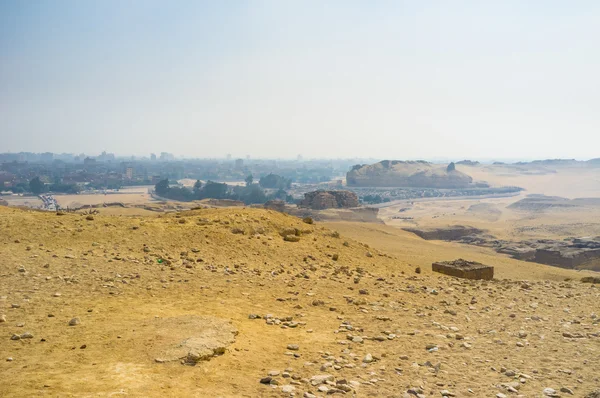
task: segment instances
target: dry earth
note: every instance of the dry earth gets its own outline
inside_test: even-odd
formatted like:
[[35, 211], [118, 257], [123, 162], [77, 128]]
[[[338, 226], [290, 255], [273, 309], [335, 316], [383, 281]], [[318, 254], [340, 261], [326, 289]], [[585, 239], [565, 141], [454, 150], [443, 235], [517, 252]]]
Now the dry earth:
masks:
[[[0, 396], [88, 396], [305, 397], [335, 395], [375, 397], [454, 396], [493, 397], [583, 396], [600, 386], [600, 325], [598, 320], [600, 291], [597, 285], [579, 283], [581, 273], [508, 259], [479, 248], [425, 241], [385, 225], [344, 223], [331, 225], [339, 232], [272, 211], [239, 208], [197, 210], [151, 217], [106, 215], [53, 214], [0, 207], [0, 318]], [[498, 280], [487, 282], [461, 280], [431, 273], [428, 262], [464, 256], [496, 266]], [[182, 360], [164, 361], [166, 352]], [[370, 243], [371, 247], [350, 238], [350, 234]], [[213, 354], [202, 354], [210, 346]]]

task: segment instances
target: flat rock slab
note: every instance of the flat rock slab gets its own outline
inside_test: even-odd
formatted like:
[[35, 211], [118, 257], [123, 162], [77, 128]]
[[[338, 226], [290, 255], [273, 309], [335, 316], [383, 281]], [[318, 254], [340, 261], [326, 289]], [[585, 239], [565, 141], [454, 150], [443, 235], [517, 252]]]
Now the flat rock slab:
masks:
[[176, 361], [180, 361], [187, 364], [195, 364], [200, 361], [209, 360], [213, 357], [224, 354], [228, 346], [233, 343], [238, 332], [228, 319], [205, 316], [179, 316], [181, 317], [159, 318], [150, 321], [144, 325], [145, 332], [152, 336], [148, 344], [150, 355], [154, 358], [155, 362], [162, 363]]

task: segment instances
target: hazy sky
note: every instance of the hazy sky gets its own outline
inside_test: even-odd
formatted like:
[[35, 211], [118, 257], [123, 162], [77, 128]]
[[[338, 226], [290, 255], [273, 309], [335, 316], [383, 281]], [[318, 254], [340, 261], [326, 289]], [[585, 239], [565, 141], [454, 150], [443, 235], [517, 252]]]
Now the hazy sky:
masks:
[[600, 158], [600, 1], [505, 0], [499, 1], [382, 1], [372, 0], [268, 1], [38, 0], [34, 1], [0, 0], [0, 152], [15, 151], [85, 152], [92, 155], [104, 150], [124, 155], [166, 151], [185, 156], [212, 157], [232, 156], [273, 157], [369, 157], [393, 159], [418, 158]]

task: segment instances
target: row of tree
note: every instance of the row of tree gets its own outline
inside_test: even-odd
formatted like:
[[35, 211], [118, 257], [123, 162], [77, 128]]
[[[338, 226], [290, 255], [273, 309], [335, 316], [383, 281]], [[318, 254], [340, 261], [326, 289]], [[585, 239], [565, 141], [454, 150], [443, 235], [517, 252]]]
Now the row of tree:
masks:
[[271, 194], [267, 194], [260, 184], [253, 184], [253, 180], [250, 175], [246, 180], [246, 186], [230, 186], [225, 183], [221, 183], [209, 181], [204, 184], [198, 180], [191, 189], [179, 186], [170, 186], [168, 179], [163, 179], [155, 185], [155, 190], [156, 194], [162, 197], [174, 200], [183, 201], [187, 201], [207, 199], [225, 199], [238, 200], [248, 204], [262, 204], [269, 200], [278, 199], [292, 201], [292, 197], [288, 195], [284, 189], [279, 189], [275, 192]]
[[74, 184], [66, 184], [60, 183], [46, 184], [41, 181], [39, 177], [34, 177], [29, 183], [28, 190], [23, 186], [21, 186], [24, 191], [28, 191], [36, 195], [39, 195], [43, 193], [53, 192], [58, 193], [69, 193], [74, 194], [79, 193], [81, 189], [78, 185]]

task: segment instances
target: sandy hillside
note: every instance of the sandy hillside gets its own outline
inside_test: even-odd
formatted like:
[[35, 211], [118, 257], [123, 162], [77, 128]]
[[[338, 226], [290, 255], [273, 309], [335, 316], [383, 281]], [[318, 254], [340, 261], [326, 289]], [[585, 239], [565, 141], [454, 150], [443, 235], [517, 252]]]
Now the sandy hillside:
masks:
[[[95, 215], [90, 219], [78, 214], [65, 215], [0, 208], [0, 255], [0, 331], [3, 339], [0, 345], [0, 397], [77, 396], [309, 397], [335, 395], [384, 397], [413, 396], [541, 396], [545, 388], [562, 396], [583, 396], [600, 385], [600, 326], [598, 320], [600, 288], [577, 281], [582, 274], [503, 259], [497, 262], [499, 280], [487, 282], [459, 280], [431, 273], [426, 266], [430, 259], [475, 256], [476, 251], [418, 240], [403, 234], [396, 236], [378, 225], [362, 224], [376, 229], [362, 232], [353, 224], [333, 225], [340, 233], [275, 212], [255, 209], [214, 209], [165, 214], [156, 217]], [[366, 240], [371, 248], [350, 238], [349, 234]], [[482, 251], [477, 258], [491, 261], [492, 255]], [[414, 272], [419, 263], [423, 273]]]
[[524, 188], [527, 193], [537, 193], [552, 196], [560, 196], [569, 198], [586, 197], [600, 197], [600, 168], [581, 165], [577, 166], [538, 166], [529, 164], [524, 166], [492, 165], [467, 166], [458, 164], [457, 169], [479, 181], [485, 181], [495, 186], [518, 186]]
[[541, 211], [530, 209], [518, 209], [510, 206], [525, 198], [524, 194], [516, 197], [483, 199], [407, 201], [380, 209], [379, 216], [386, 224], [401, 228], [414, 226], [425, 227], [446, 227], [450, 225], [469, 225], [487, 231], [498, 238], [515, 240], [530, 239], [563, 238], [573, 236], [591, 236], [600, 235], [600, 206], [575, 206], [571, 208], [553, 208]]

